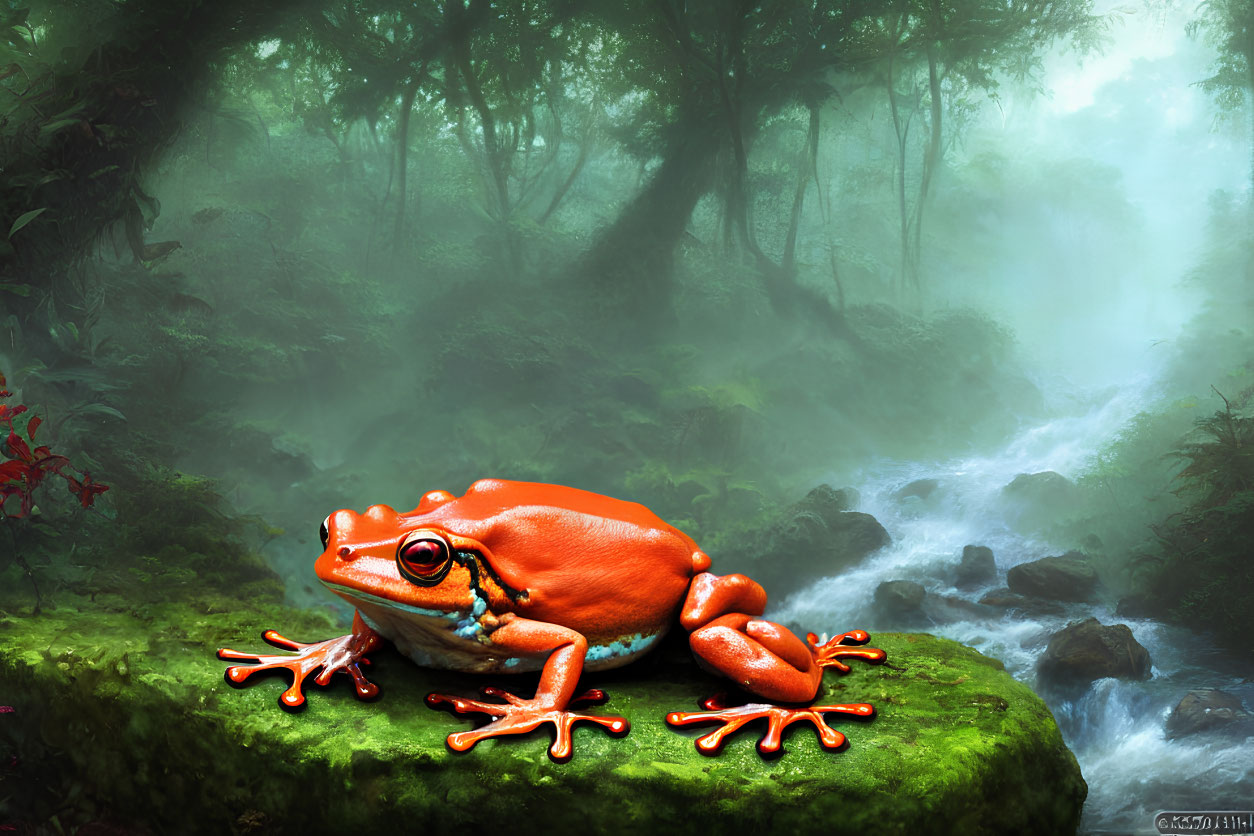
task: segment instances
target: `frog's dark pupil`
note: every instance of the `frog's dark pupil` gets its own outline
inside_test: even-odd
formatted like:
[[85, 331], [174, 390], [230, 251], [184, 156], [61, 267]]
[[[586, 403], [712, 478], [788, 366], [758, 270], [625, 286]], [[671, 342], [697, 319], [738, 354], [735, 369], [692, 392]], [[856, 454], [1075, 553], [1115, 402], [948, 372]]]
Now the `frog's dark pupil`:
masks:
[[320, 526], [320, 539], [323, 547], [326, 548], [329, 538], [329, 532], [325, 522], [325, 520]]
[[415, 575], [428, 576], [437, 572], [444, 564], [447, 558], [447, 554], [443, 544], [433, 540], [416, 540], [405, 545], [400, 555], [405, 564], [405, 568]]

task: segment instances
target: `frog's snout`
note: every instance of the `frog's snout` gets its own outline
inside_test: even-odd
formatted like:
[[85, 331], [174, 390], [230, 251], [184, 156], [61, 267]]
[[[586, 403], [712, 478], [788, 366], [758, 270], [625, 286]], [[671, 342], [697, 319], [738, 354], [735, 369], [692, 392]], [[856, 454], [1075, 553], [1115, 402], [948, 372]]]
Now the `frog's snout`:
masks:
[[[328, 515], [325, 520], [322, 520], [322, 526], [317, 533], [322, 541], [322, 550], [326, 551], [326, 545], [331, 539], [331, 530], [327, 524], [331, 523], [331, 519]], [[335, 552], [341, 560], [352, 560], [357, 556], [352, 549], [345, 545], [341, 545]]]
[[359, 514], [349, 509], [341, 509], [328, 516], [321, 524], [319, 534], [325, 555], [331, 552], [338, 559], [333, 562], [350, 562], [361, 556], [363, 551], [349, 544], [361, 538], [363, 524], [377, 523], [382, 520], [387, 520], [389, 514], [395, 518], [395, 512], [387, 506], [377, 505], [369, 508], [365, 514]]

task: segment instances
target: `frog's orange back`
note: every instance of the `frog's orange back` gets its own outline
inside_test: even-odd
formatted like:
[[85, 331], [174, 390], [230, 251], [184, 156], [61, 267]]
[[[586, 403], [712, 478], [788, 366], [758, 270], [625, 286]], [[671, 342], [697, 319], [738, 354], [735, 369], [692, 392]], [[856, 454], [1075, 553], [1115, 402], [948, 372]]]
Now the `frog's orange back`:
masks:
[[527, 594], [518, 599], [514, 610], [525, 617], [562, 624], [583, 633], [593, 644], [657, 634], [673, 621], [693, 575], [709, 567], [709, 560], [692, 539], [639, 504], [565, 486], [497, 480], [479, 480], [460, 499], [441, 491], [427, 494], [416, 510], [404, 516], [406, 528], [432, 525], [482, 544], [489, 567], [507, 587]]

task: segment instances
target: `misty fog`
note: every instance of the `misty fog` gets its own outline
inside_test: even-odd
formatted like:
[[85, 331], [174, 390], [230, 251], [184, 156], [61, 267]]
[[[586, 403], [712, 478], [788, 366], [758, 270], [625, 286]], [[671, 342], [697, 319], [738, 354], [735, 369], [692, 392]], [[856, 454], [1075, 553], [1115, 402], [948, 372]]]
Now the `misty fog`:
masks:
[[[414, 507], [423, 493], [492, 477], [565, 484], [640, 502], [695, 538], [719, 565], [750, 574], [776, 557], [752, 553], [810, 490], [827, 483], [884, 526], [892, 542], [848, 568], [795, 560], [767, 610], [788, 625], [935, 632], [994, 656], [1045, 696], [1089, 783], [1083, 832], [1151, 832], [1156, 809], [1239, 809], [1254, 770], [1245, 736], [1167, 741], [1163, 719], [1190, 688], [1223, 688], [1254, 708], [1248, 639], [1249, 555], [1229, 546], [1247, 533], [1252, 339], [1251, 88], [1208, 86], [1234, 54], [1216, 17], [1189, 2], [1066, 2], [1076, 19], [1040, 18], [1002, 41], [960, 17], [938, 42], [955, 55], [931, 88], [926, 58], [890, 2], [800, 46], [753, 11], [743, 43], [715, 10], [695, 7], [662, 26], [615, 4], [507, 5], [468, 37], [464, 64], [442, 57], [437, 3], [427, 33], [386, 4], [328, 3], [251, 24], [178, 88], [158, 95], [127, 79], [108, 80], [135, 120], [168, 108], [170, 123], [105, 130], [29, 116], [48, 135], [85, 129], [88, 152], [67, 141], [40, 166], [54, 172], [79, 153], [109, 186], [5, 201], [11, 218], [43, 204], [54, 208], [15, 229], [0, 279], [0, 367], [17, 399], [53, 416], [57, 442], [113, 489], [98, 501], [111, 526], [145, 515], [153, 485], [177, 486], [280, 577], [288, 604], [351, 616], [313, 577], [320, 521], [338, 508]], [[1054, 613], [986, 609], [999, 580], [964, 593], [949, 575], [969, 544], [991, 547], [999, 570], [1080, 551], [1101, 580], [1095, 599]], [[1036, 669], [1052, 633], [1087, 615], [1129, 626], [1155, 664], [1148, 683], [1103, 678], [1079, 696], [1054, 696]], [[30, 32], [46, 56], [127, 36], [52, 3], [36, 4]], [[887, 613], [875, 593], [885, 580], [911, 580], [934, 601], [961, 596], [984, 614]], [[1018, 475], [1060, 474], [1069, 493], [1025, 510], [1006, 498]], [[67, 573], [56, 547], [33, 532], [24, 553], [51, 578]], [[196, 537], [155, 532], [128, 540], [140, 552], [158, 542], [195, 552]], [[43, 584], [50, 596], [88, 594], [78, 580]], [[96, 159], [125, 141], [135, 153]]]

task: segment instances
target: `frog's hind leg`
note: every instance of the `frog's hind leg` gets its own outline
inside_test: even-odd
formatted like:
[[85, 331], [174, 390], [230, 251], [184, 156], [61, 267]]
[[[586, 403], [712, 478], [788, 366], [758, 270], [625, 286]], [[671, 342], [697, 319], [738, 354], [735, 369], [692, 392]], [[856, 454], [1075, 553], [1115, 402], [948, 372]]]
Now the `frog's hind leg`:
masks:
[[[759, 584], [742, 575], [717, 576], [704, 574], [695, 577], [681, 614], [681, 624], [690, 631], [690, 646], [702, 665], [730, 679], [745, 690], [771, 703], [753, 703], [731, 708], [719, 697], [701, 702], [704, 712], [673, 712], [665, 719], [673, 726], [719, 721], [723, 727], [697, 740], [697, 748], [705, 754], [716, 754], [726, 736], [754, 719], [767, 718], [770, 727], [758, 746], [763, 755], [778, 753], [783, 729], [792, 723], [804, 720], [813, 723], [824, 748], [839, 749], [845, 744], [845, 736], [826, 725], [823, 714], [834, 713], [866, 719], [872, 717], [875, 709], [867, 704], [807, 706], [817, 695], [825, 666], [847, 672], [851, 669], [841, 659], [858, 657], [874, 664], [885, 660], [882, 649], [857, 647], [870, 639], [863, 630], [850, 631], [822, 644], [810, 633], [805, 643], [783, 626], [759, 617], [765, 610], [766, 596]], [[792, 703], [793, 707], [773, 704]]]
[[497, 688], [484, 688], [485, 695], [504, 699], [504, 703], [487, 702], [440, 694], [429, 694], [425, 700], [433, 709], [446, 705], [457, 713], [484, 713], [496, 718], [482, 728], [451, 734], [447, 739], [448, 746], [456, 751], [467, 751], [482, 739], [529, 732], [545, 723], [554, 723], [555, 736], [549, 755], [558, 762], [567, 760], [573, 755], [572, 728], [575, 722], [585, 721], [597, 724], [614, 734], [625, 734], [629, 729], [629, 722], [623, 717], [581, 714], [567, 710], [573, 703], [603, 703], [606, 699], [604, 692], [594, 689], [575, 697], [575, 692], [587, 649], [587, 640], [581, 633], [558, 625], [513, 616], [489, 635], [492, 646], [514, 656], [537, 656], [548, 653], [535, 696], [530, 700], [521, 698]]

